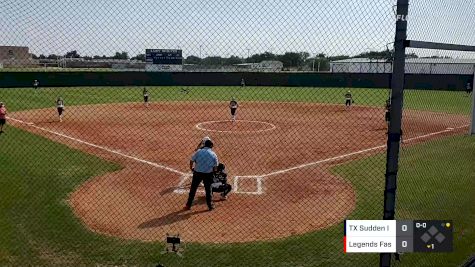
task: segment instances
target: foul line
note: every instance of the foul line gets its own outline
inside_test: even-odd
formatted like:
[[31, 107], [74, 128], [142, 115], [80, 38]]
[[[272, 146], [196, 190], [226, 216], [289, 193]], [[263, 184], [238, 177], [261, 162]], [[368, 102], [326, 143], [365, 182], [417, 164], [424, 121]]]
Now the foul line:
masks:
[[28, 123], [21, 120], [16, 119], [9, 117], [7, 118], [10, 120], [12, 120], [29, 126], [61, 137], [65, 138], [96, 148], [115, 154], [123, 157], [135, 160], [139, 162], [170, 171], [179, 174], [183, 176], [188, 174], [166, 166], [153, 162], [145, 160], [129, 155], [123, 153], [118, 151], [101, 146], [81, 140], [67, 135], [50, 130], [42, 127], [37, 126], [32, 123]]
[[[370, 148], [365, 149], [358, 151], [345, 154], [325, 159], [309, 163], [303, 164], [293, 167], [272, 172], [267, 174], [257, 175], [239, 176], [242, 177], [255, 178], [272, 176], [284, 173], [298, 169], [307, 167], [337, 160], [345, 158], [375, 150], [381, 149], [387, 147], [385, 143], [384, 145], [377, 146]], [[404, 139], [404, 143], [413, 141], [419, 139], [426, 138], [431, 136], [438, 135], [449, 132], [469, 126], [468, 124], [462, 126], [450, 128], [440, 131], [423, 135], [410, 138]]]
[[[183, 194], [189, 191], [183, 188], [186, 181], [189, 176], [192, 176], [188, 173], [185, 173], [163, 165], [153, 162], [145, 160], [111, 149], [88, 142], [57, 132], [38, 126], [37, 126], [30, 122], [26, 122], [21, 120], [10, 117], [7, 117], [8, 119], [28, 126], [34, 128], [77, 142], [83, 144], [99, 149], [133, 160], [146, 164], [159, 168], [167, 170], [181, 175], [178, 187], [173, 192]], [[241, 192], [237, 191], [238, 186], [237, 185], [238, 181], [238, 177], [235, 177], [234, 184], [235, 186], [233, 191], [236, 193], [247, 194], [255, 194], [259, 195], [263, 193], [261, 177], [257, 178], [257, 192]]]
[[[189, 176], [190, 178], [191, 176], [191, 174], [186, 174], [182, 176], [181, 176], [178, 184], [174, 190], [173, 192], [175, 193], [182, 194], [187, 193], [190, 191], [186, 189], [185, 188], [185, 184]], [[197, 192], [200, 192], [200, 190], [197, 190]]]
[[[238, 192], [245, 194], [263, 194], [262, 179], [269, 176], [272, 176], [288, 172], [298, 169], [333, 161], [376, 150], [384, 148], [388, 145], [384, 144], [384, 145], [377, 146], [329, 158], [304, 164], [293, 167], [272, 172], [267, 174], [257, 175], [236, 176], [234, 180], [234, 191], [237, 192], [239, 178], [256, 178], [257, 186], [257, 192]], [[87, 145], [96, 148], [130, 159], [159, 168], [182, 175], [179, 183], [183, 185], [189, 173], [185, 173], [169, 167], [153, 162], [145, 160], [132, 156], [123, 153], [118, 151], [94, 144], [60, 133], [41, 127], [37, 126], [30, 122], [25, 122], [21, 120], [9, 117], [6, 117], [9, 119], [43, 131]], [[468, 124], [457, 127], [451, 127], [444, 130], [427, 134], [406, 139], [404, 139], [404, 143], [432, 136], [454, 131], [463, 128], [470, 126]]]

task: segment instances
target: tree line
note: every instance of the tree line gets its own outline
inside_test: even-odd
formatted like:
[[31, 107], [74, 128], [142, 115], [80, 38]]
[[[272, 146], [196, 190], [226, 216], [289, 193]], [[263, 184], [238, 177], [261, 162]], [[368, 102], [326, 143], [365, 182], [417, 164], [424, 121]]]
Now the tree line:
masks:
[[47, 56], [43, 54], [38, 55], [32, 54], [32, 58], [35, 59], [50, 59], [57, 60], [63, 58], [81, 58], [85, 60], [102, 59], [109, 59], [134, 60], [145, 61], [145, 54], [140, 54], [134, 57], [129, 57], [128, 52], [123, 51], [121, 52], [115, 52], [115, 54], [111, 56], [102, 55], [102, 56], [98, 55], [90, 56], [82, 56], [75, 50], [71, 51], [70, 51], [63, 55], [51, 54]]
[[[183, 64], [210, 66], [228, 66], [246, 63], [259, 63], [263, 61], [278, 61], [282, 62], [285, 69], [295, 68], [301, 70], [328, 71], [330, 66], [330, 62], [333, 61], [354, 58], [368, 58], [378, 60], [384, 60], [391, 62], [393, 58], [393, 51], [388, 50], [382, 51], [371, 51], [361, 53], [355, 56], [343, 55], [329, 56], [323, 53], [319, 53], [312, 57], [309, 52], [286, 52], [282, 54], [275, 54], [270, 52], [258, 53], [245, 58], [233, 55], [228, 57], [214, 56], [209, 56], [202, 58], [195, 55], [190, 55], [183, 59]], [[111, 56], [102, 55], [86, 56], [82, 56], [75, 50], [62, 55], [51, 54], [47, 56], [42, 54], [38, 56], [32, 54], [33, 59], [51, 59], [55, 60], [63, 58], [81, 58], [85, 60], [111, 59], [134, 60], [145, 62], [145, 54], [139, 54], [131, 58], [126, 51], [118, 52]], [[409, 58], [418, 58], [416, 54], [413, 53], [405, 55]]]

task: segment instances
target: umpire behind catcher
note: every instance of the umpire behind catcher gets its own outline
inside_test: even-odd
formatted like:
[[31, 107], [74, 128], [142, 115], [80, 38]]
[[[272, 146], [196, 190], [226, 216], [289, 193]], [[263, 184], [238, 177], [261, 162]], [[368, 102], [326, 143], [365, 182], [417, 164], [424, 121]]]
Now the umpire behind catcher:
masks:
[[218, 162], [218, 158], [214, 151], [212, 151], [213, 143], [211, 140], [206, 140], [204, 143], [204, 147], [195, 152], [190, 161], [190, 168], [193, 173], [192, 182], [187, 203], [184, 210], [190, 210], [199, 184], [203, 181], [204, 186], [206, 195], [206, 201], [208, 208], [210, 211], [214, 209], [214, 206], [212, 202], [212, 196], [211, 185], [213, 182], [213, 173], [217, 170]]

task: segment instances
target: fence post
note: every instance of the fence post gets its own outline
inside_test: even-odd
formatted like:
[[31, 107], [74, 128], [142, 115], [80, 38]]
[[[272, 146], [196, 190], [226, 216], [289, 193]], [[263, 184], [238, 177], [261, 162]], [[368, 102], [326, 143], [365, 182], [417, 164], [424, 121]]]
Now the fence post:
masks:
[[[385, 177], [384, 204], [384, 220], [394, 220], [395, 211], [396, 191], [399, 153], [401, 134], [401, 127], [404, 85], [405, 59], [405, 51], [407, 35], [407, 19], [409, 0], [397, 0], [396, 29], [394, 47], [394, 57], [393, 70], [391, 82], [391, 96], [390, 123], [388, 132], [387, 147], [386, 172]], [[380, 266], [391, 266], [391, 253], [380, 253]]]
[[475, 91], [474, 93], [475, 85], [475, 64], [474, 66], [474, 71], [472, 83], [472, 106], [471, 119], [470, 130], [469, 135], [475, 135]]

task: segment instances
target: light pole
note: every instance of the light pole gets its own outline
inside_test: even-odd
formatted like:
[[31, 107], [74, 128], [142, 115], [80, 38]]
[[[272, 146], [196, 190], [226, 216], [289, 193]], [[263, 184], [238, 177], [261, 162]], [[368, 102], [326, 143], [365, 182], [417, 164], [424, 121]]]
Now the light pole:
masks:
[[318, 72], [320, 72], [321, 61], [324, 56], [324, 54], [317, 54], [319, 55], [315, 55], [314, 58], [312, 66], [312, 71], [315, 71], [315, 61], [317, 58], [318, 56], [317, 71]]
[[[318, 55], [317, 70], [317, 72], [320, 72], [321, 59], [320, 55]], [[316, 55], [313, 60], [312, 69], [313, 73], [315, 70], [315, 60], [317, 59], [317, 55]]]

